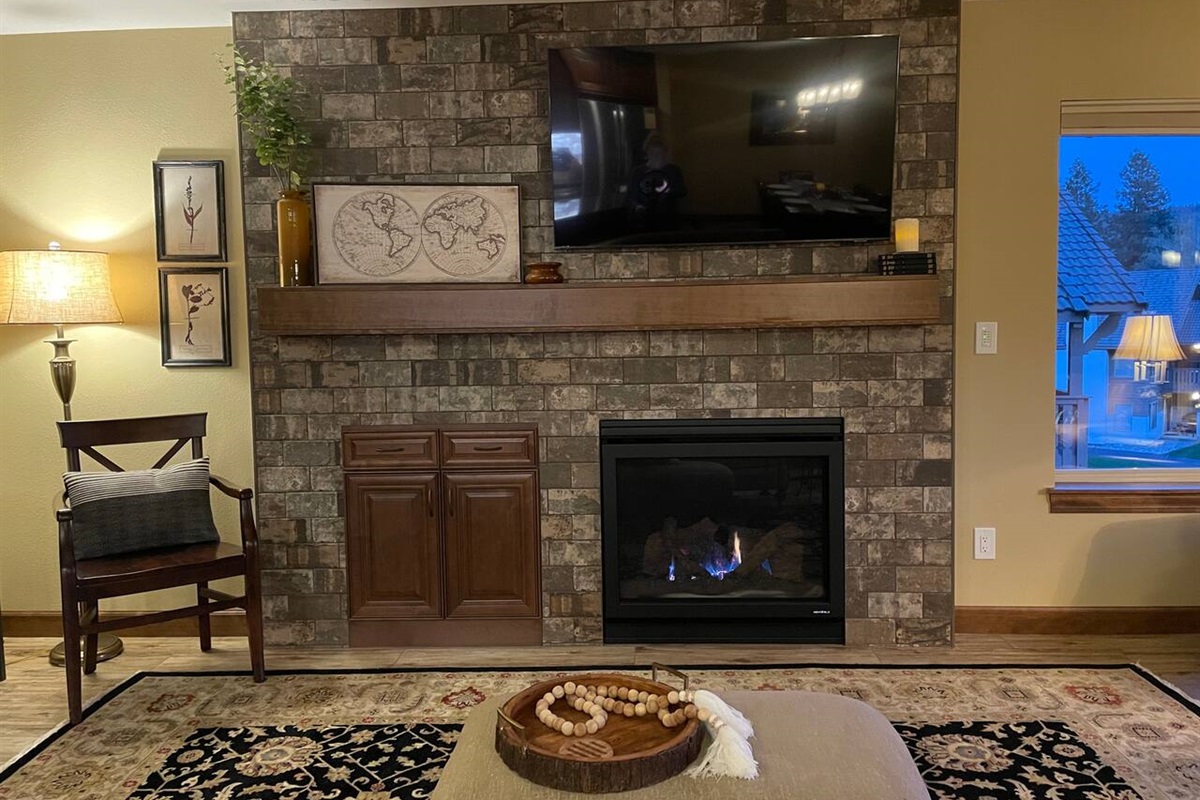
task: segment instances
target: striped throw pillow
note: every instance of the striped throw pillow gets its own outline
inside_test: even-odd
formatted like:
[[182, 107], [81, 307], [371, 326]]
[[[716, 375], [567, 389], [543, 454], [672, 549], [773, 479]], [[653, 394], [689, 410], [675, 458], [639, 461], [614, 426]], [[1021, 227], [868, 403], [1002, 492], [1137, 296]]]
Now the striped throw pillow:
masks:
[[122, 472], [69, 472], [64, 474], [64, 481], [73, 514], [73, 529], [76, 558], [87, 559], [148, 549], [219, 541], [209, 502], [209, 459], [201, 458], [163, 469]]

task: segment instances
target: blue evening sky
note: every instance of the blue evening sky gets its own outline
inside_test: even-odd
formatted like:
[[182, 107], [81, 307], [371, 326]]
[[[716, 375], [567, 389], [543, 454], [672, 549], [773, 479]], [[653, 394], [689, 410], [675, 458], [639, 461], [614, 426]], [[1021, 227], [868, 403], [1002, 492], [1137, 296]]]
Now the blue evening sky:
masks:
[[1106, 136], [1060, 136], [1060, 153], [1059, 166], [1060, 184], [1065, 181], [1071, 165], [1077, 158], [1083, 161], [1099, 186], [1096, 199], [1099, 205], [1113, 209], [1117, 202], [1117, 191], [1121, 185], [1120, 173], [1133, 151], [1140, 150], [1146, 154], [1158, 170], [1164, 186], [1169, 193], [1172, 206], [1188, 205], [1200, 203], [1200, 135], [1110, 135]]

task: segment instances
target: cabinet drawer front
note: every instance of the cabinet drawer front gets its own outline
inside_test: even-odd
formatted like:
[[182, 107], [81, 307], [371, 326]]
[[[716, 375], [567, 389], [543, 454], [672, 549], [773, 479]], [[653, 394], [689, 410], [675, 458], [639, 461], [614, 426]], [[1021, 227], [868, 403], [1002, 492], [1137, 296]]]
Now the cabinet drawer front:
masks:
[[537, 462], [537, 447], [535, 430], [445, 430], [442, 434], [442, 462], [445, 467], [515, 466], [534, 466]]
[[436, 433], [432, 431], [414, 431], [410, 432], [355, 432], [343, 434], [343, 464], [346, 469], [393, 468], [428, 468], [438, 466], [438, 455], [436, 445]]

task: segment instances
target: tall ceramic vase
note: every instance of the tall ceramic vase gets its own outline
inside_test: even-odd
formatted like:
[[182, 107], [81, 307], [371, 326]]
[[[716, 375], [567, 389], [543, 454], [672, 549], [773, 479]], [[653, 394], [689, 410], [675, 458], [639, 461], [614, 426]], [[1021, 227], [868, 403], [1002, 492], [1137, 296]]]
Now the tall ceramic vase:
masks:
[[311, 258], [311, 227], [310, 210], [299, 189], [290, 189], [279, 192], [277, 206], [279, 267], [281, 287], [313, 285]]

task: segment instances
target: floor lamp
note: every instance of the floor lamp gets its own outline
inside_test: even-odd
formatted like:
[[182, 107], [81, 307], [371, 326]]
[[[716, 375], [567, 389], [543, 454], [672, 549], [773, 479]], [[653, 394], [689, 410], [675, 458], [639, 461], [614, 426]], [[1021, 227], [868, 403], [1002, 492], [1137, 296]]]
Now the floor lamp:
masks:
[[[54, 355], [50, 362], [51, 378], [62, 404], [64, 420], [71, 420], [71, 400], [76, 382], [75, 361], [69, 354], [69, 346], [74, 340], [65, 337], [64, 324], [120, 323], [123, 319], [112, 295], [107, 253], [62, 250], [57, 243], [51, 242], [48, 250], [17, 250], [0, 252], [0, 324], [55, 325], [55, 337], [45, 341], [54, 347]], [[116, 657], [124, 650], [121, 640], [110, 634], [100, 634], [96, 660], [103, 661]], [[50, 663], [60, 666], [64, 663], [65, 643], [61, 643], [50, 651]]]
[[1134, 360], [1134, 381], [1146, 381], [1158, 384], [1167, 383], [1167, 363], [1186, 360], [1174, 331], [1171, 316], [1164, 314], [1144, 314], [1126, 317], [1124, 327], [1114, 358]]

